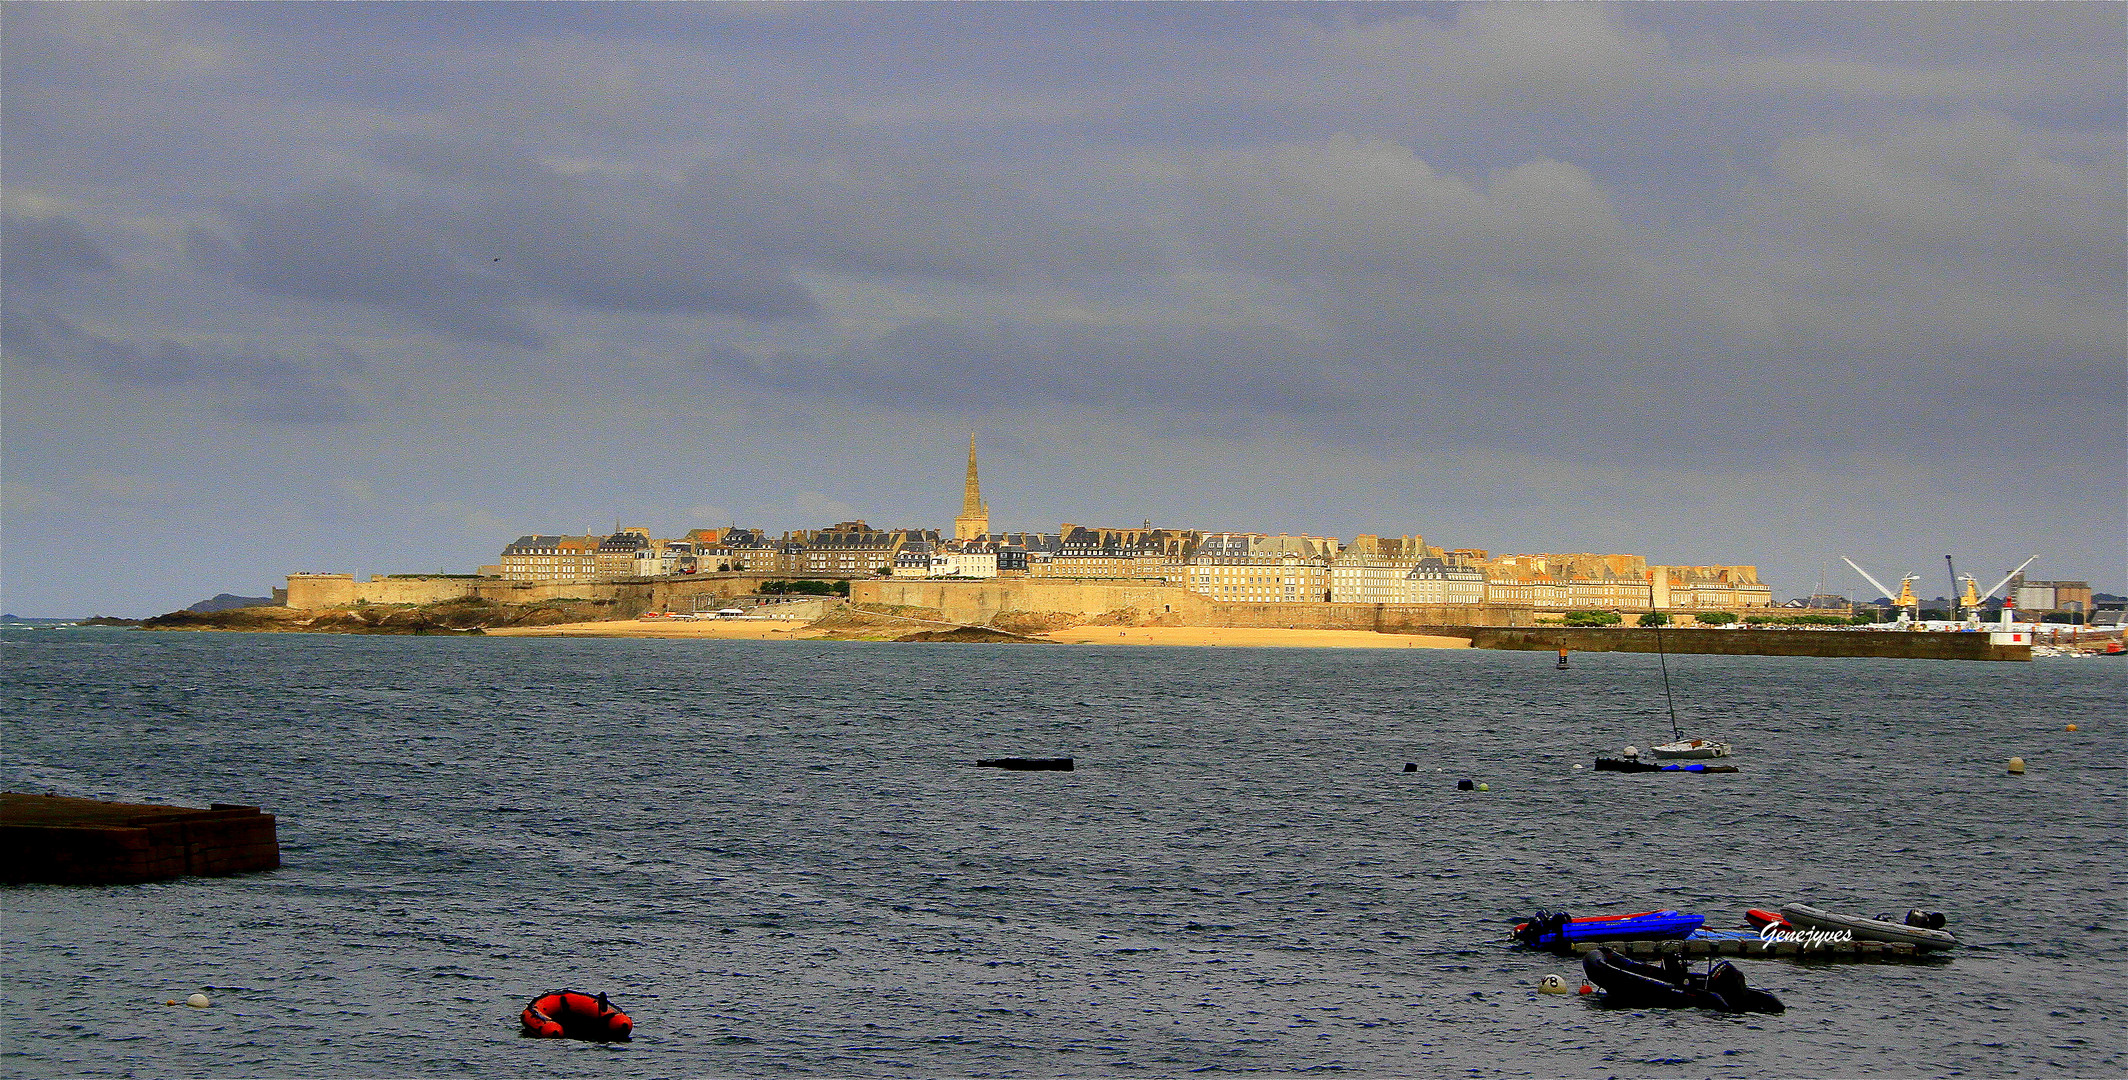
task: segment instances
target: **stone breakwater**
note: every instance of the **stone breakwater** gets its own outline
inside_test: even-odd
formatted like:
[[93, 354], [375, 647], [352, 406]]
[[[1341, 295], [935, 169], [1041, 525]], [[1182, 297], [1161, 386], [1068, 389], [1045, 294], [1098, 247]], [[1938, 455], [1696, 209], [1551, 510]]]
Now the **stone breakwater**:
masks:
[[1462, 629], [1479, 649], [1590, 652], [1682, 653], [1969, 660], [2030, 661], [2032, 653], [2030, 644], [1995, 644], [1989, 632], [1912, 632], [1868, 630], [1662, 629], [1630, 627], [1539, 628], [1469, 627]]
[[0, 792], [0, 882], [64, 884], [126, 884], [191, 875], [214, 876], [273, 869], [281, 866], [275, 819], [253, 806], [214, 804], [207, 809], [107, 802], [58, 796]]

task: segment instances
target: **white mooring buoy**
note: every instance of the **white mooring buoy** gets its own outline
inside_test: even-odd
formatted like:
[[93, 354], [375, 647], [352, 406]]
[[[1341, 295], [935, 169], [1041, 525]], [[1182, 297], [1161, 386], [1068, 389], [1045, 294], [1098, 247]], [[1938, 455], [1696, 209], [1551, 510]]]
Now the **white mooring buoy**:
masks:
[[206, 994], [197, 992], [192, 994], [187, 998], [185, 1003], [191, 1007], [200, 1008], [208, 1008], [212, 1003]]

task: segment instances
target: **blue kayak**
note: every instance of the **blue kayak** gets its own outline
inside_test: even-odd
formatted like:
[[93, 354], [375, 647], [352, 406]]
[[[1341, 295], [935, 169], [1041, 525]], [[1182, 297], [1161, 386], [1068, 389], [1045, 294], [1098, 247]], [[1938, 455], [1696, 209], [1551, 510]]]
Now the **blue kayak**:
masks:
[[1540, 912], [1529, 922], [1517, 925], [1512, 935], [1516, 940], [1535, 947], [1551, 947], [1577, 942], [1665, 939], [1684, 939], [1704, 925], [1704, 916], [1669, 910], [1610, 916], [1572, 917], [1563, 912], [1555, 913]]
[[1692, 931], [1688, 936], [1688, 940], [1705, 941], [1762, 941], [1763, 937], [1758, 930], [1723, 929], [1709, 929], [1703, 928]]

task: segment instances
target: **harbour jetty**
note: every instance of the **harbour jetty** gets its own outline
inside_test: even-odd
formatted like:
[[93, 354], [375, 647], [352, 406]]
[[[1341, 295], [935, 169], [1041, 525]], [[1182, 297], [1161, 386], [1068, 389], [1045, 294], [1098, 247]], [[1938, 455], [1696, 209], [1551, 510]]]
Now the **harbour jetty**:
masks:
[[216, 803], [206, 808], [108, 802], [51, 795], [0, 792], [0, 880], [9, 883], [92, 884], [129, 884], [191, 875], [216, 876], [275, 869], [281, 865], [275, 818], [254, 806]]
[[1872, 941], [1815, 942], [1744, 940], [1704, 940], [1695, 938], [1678, 940], [1576, 941], [1569, 946], [1578, 955], [1605, 947], [1626, 956], [1642, 959], [1674, 954], [1690, 958], [1727, 957], [1754, 959], [1778, 959], [1844, 961], [1938, 961], [1946, 959], [1947, 953], [1917, 948], [1910, 944]]
[[1636, 627], [1509, 627], [1475, 626], [1442, 631], [1469, 635], [1473, 648], [1534, 651], [1684, 653], [1836, 657], [1863, 657], [1991, 661], [2029, 661], [2033, 657], [2029, 633], [2015, 641], [2002, 640], [2014, 636], [1983, 631], [1936, 632], [1848, 629], [1761, 629], [1663, 628], [1658, 646], [1656, 629]]

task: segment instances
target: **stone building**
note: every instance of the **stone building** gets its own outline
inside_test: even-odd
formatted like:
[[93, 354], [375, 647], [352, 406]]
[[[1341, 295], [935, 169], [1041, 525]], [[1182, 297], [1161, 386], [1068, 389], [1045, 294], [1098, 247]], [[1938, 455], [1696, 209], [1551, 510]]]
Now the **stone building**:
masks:
[[927, 543], [904, 544], [894, 555], [892, 563], [892, 577], [914, 577], [919, 578], [936, 576], [934, 564], [934, 549]]
[[1386, 604], [1409, 603], [1410, 572], [1430, 553], [1419, 536], [1386, 537], [1362, 534], [1332, 557], [1330, 565], [1330, 598], [1332, 602]]
[[794, 545], [782, 551], [776, 571], [797, 574], [832, 575], [861, 575], [892, 571], [896, 554], [906, 545], [920, 543], [936, 546], [942, 541], [937, 529], [909, 529], [875, 530], [862, 520], [839, 522], [829, 529], [785, 534], [785, 540]]
[[507, 581], [552, 582], [587, 580], [597, 575], [596, 551], [603, 538], [591, 535], [575, 536], [548, 534], [529, 534], [520, 537], [504, 548], [499, 559], [498, 574]]
[[974, 579], [989, 579], [999, 576], [999, 545], [985, 539], [947, 544], [942, 568], [943, 576]]
[[1165, 579], [1169, 564], [1179, 562], [1196, 545], [1198, 534], [1187, 530], [1153, 529], [1149, 523], [1138, 529], [1093, 528], [1066, 523], [1061, 526], [1057, 542], [1045, 559], [1030, 547], [1029, 576], [1099, 579]]
[[1758, 581], [1755, 565], [1729, 566], [1649, 566], [1652, 606], [1659, 610], [1730, 610], [1772, 607], [1774, 603], [1771, 587]]
[[[1216, 534], [1194, 548], [1181, 564], [1183, 587], [1217, 601], [1257, 603], [1327, 602], [1331, 586], [1331, 561], [1336, 552], [1336, 541], [1322, 538], [1239, 534]], [[1255, 536], [1244, 545], [1235, 538], [1246, 535]]]
[[1475, 567], [1443, 558], [1430, 556], [1418, 560], [1405, 578], [1406, 598], [1398, 602], [1410, 604], [1482, 604], [1486, 599], [1486, 580], [1484, 574]]
[[625, 577], [636, 573], [636, 555], [639, 550], [652, 545], [648, 528], [628, 526], [602, 540], [595, 551], [596, 574], [602, 577]]
[[1649, 566], [1641, 556], [1580, 553], [1505, 555], [1478, 563], [1486, 578], [1486, 603], [1527, 604], [1540, 610], [1562, 611], [1584, 609], [1646, 612], [1652, 610], [1728, 610], [1770, 607], [1773, 603], [1771, 588], [1758, 582], [1755, 566]]

